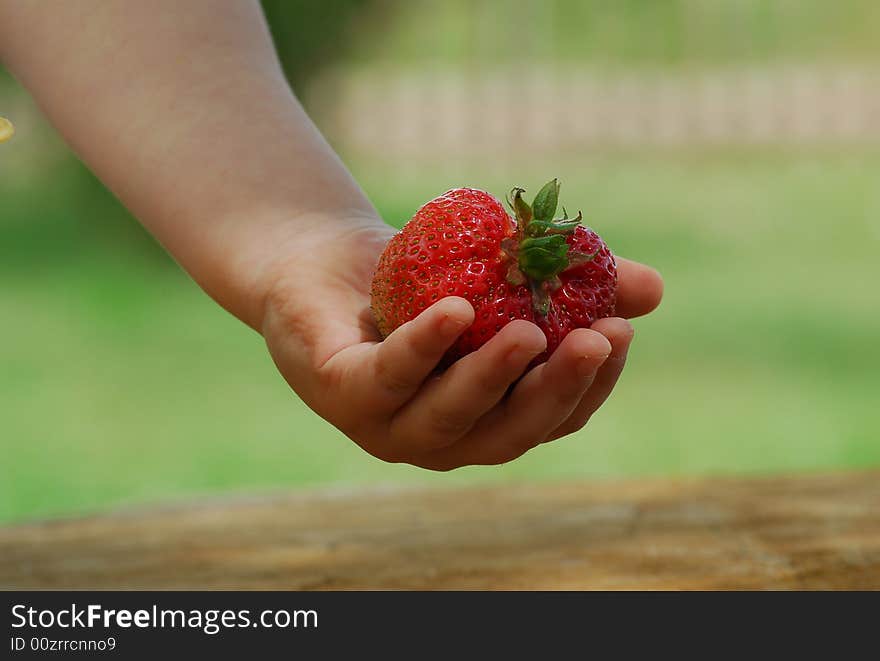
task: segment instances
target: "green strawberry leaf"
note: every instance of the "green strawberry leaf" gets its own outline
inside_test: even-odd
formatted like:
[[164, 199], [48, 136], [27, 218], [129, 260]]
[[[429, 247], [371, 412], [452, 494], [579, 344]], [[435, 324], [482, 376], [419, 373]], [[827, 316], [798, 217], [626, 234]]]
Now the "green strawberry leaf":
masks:
[[543, 186], [536, 196], [532, 206], [534, 218], [538, 220], [548, 221], [552, 220], [557, 208], [560, 186], [558, 179], [555, 178]]

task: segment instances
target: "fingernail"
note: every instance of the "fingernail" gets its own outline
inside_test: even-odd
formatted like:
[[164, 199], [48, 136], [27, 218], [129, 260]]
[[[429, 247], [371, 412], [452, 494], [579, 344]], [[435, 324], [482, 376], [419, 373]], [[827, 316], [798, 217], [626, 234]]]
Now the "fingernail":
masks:
[[580, 358], [577, 363], [577, 370], [579, 375], [583, 377], [589, 376], [596, 372], [601, 365], [608, 359], [609, 354], [602, 354], [598, 355], [587, 355]]
[[621, 352], [614, 353], [609, 358], [609, 360], [621, 362], [625, 361], [628, 355], [628, 353], [631, 347], [631, 342], [628, 342]]
[[506, 353], [505, 360], [508, 366], [516, 368], [521, 368], [523, 364], [528, 362], [540, 354], [544, 350], [527, 349], [523, 346], [517, 345]]
[[455, 318], [445, 314], [440, 326], [440, 331], [445, 335], [451, 335], [459, 333], [467, 326], [467, 322], [460, 319]]

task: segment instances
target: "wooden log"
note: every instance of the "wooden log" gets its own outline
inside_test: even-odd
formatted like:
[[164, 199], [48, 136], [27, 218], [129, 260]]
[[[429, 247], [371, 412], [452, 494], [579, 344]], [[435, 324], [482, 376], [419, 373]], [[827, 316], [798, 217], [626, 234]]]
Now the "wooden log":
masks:
[[159, 588], [324, 589], [379, 588], [434, 589], [634, 589], [843, 588], [880, 589], [880, 472], [767, 478], [511, 485], [453, 490], [418, 490], [397, 488], [300, 493], [217, 500], [74, 519], [22, 524], [0, 529], [0, 586], [7, 588]]

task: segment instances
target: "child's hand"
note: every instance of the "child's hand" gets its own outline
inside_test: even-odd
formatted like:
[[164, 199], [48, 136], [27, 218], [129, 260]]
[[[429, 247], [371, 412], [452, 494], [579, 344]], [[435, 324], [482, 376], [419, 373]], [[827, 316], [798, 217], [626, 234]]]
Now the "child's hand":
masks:
[[[386, 461], [403, 462], [435, 470], [447, 470], [471, 464], [500, 464], [514, 459], [537, 445], [581, 429], [610, 393], [622, 369], [633, 334], [632, 326], [623, 318], [601, 319], [590, 328], [571, 331], [549, 361], [522, 375], [529, 362], [545, 348], [545, 338], [536, 325], [521, 320], [512, 322], [488, 343], [438, 376], [434, 371], [446, 350], [473, 319], [473, 309], [466, 300], [455, 297], [444, 298], [382, 341], [369, 311], [369, 289], [373, 268], [392, 230], [367, 219], [344, 224], [352, 231], [314, 237], [309, 246], [296, 245], [267, 301], [263, 334], [280, 371], [305, 402], [371, 454]], [[647, 267], [620, 258], [619, 311], [627, 318], [647, 313], [658, 304], [663, 291], [659, 274]]]

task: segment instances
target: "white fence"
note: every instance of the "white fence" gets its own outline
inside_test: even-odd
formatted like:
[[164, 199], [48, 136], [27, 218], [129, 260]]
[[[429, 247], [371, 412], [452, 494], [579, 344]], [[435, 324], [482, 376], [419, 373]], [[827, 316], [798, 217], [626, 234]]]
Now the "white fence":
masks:
[[834, 68], [736, 69], [693, 72], [621, 72], [603, 74], [589, 71], [532, 68], [470, 75], [380, 72], [341, 78], [317, 88], [313, 106], [322, 117], [322, 124], [342, 147], [373, 155], [411, 158], [510, 152], [550, 153], [580, 149], [661, 148], [697, 146], [880, 144], [880, 72], [868, 68], [840, 67]]

